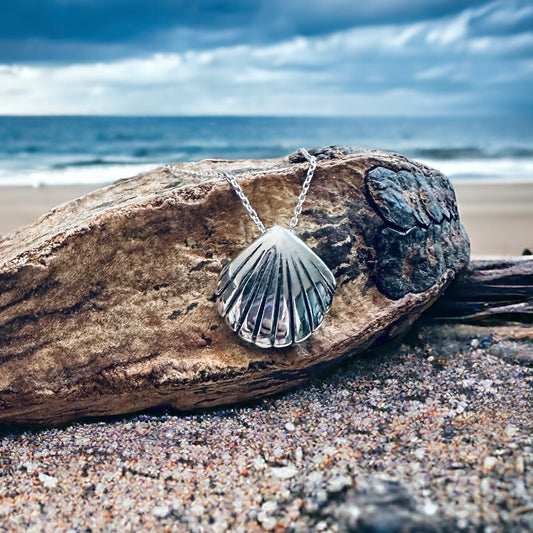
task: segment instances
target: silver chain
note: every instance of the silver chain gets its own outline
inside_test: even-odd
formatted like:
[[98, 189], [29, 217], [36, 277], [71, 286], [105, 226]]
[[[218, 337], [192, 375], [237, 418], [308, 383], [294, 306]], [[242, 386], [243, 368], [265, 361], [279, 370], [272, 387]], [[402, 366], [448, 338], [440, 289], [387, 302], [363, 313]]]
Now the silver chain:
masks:
[[255, 210], [251, 205], [250, 201], [246, 196], [236, 178], [233, 174], [227, 173], [223, 173], [222, 175], [234, 189], [237, 195], [248, 213], [250, 217], [256, 225], [261, 233], [265, 233], [266, 229]]
[[[185, 174], [209, 178], [224, 178], [233, 188], [251, 218], [258, 228], [261, 233], [265, 233], [266, 229], [255, 210], [236, 179], [235, 175], [226, 172], [222, 173], [203, 171], [194, 171], [182, 168], [176, 169], [169, 165], [162, 167], [176, 177], [180, 177], [180, 174]], [[295, 207], [293, 215], [289, 223], [289, 228], [292, 232], [298, 223], [298, 219], [305, 201], [317, 164], [317, 159], [302, 147], [299, 151], [306, 159], [310, 164]]]
[[308, 160], [310, 164], [307, 173], [306, 177], [302, 186], [302, 189], [298, 197], [297, 205], [295, 207], [293, 216], [290, 221], [289, 228], [292, 232], [298, 223], [298, 218], [302, 211], [302, 208], [304, 203], [317, 165], [317, 161], [315, 157], [308, 153], [306, 149], [303, 148], [299, 150], [302, 155]]

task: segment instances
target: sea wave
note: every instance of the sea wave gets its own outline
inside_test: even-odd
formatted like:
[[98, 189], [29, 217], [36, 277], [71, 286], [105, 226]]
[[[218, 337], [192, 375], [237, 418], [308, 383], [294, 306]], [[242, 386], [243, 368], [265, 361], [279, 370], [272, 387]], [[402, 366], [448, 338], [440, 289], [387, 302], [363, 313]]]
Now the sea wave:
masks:
[[0, 171], [0, 186], [29, 186], [34, 187], [68, 185], [106, 185], [118, 180], [128, 178], [151, 170], [160, 165], [148, 164], [114, 164], [96, 165], [90, 165], [66, 166], [62, 168], [53, 168], [33, 170], [22, 174], [8, 174], [4, 171]]
[[94, 157], [96, 158], [84, 159], [76, 159], [59, 162], [53, 164], [49, 167], [51, 171], [62, 170], [68, 170], [69, 168], [92, 167], [105, 167], [109, 166], [113, 167], [130, 166], [145, 165], [147, 164], [132, 158], [125, 157], [121, 158], [112, 158]]
[[207, 117], [0, 117], [0, 185], [94, 184], [109, 183], [170, 162], [196, 161], [207, 158], [248, 159], [281, 157], [303, 146], [308, 148], [333, 144], [374, 148], [401, 153], [413, 159], [423, 161], [447, 174], [454, 180], [474, 180], [533, 181], [533, 134], [531, 115], [504, 117]]
[[414, 157], [442, 160], [468, 160], [491, 159], [507, 159], [511, 158], [520, 159], [533, 157], [533, 148], [529, 148], [520, 146], [516, 147], [511, 146], [494, 149], [481, 148], [472, 146], [473, 147], [458, 147], [452, 148], [448, 147], [422, 148], [418, 148], [411, 151]]
[[[188, 161], [201, 158], [216, 157], [232, 158], [275, 157], [295, 149], [293, 144], [287, 143], [267, 144], [251, 143], [244, 141], [239, 144], [221, 140], [204, 145], [193, 143], [168, 144], [140, 142], [130, 143], [126, 146], [99, 147], [98, 151], [93, 153], [96, 165], [100, 159], [105, 162], [114, 157], [124, 158], [139, 163], [149, 160], [179, 160]], [[28, 145], [21, 145], [13, 143], [9, 145], [0, 145], [0, 160], [10, 158], [27, 159], [33, 157], [51, 156], [60, 157], [71, 157], [82, 156], [86, 150], [77, 145], [50, 146], [45, 143], [41, 145], [34, 144]]]
[[[41, 168], [19, 173], [9, 173], [4, 170], [0, 170], [0, 186], [31, 186], [88, 184], [103, 185], [149, 171], [162, 165], [162, 163], [127, 163], [122, 160], [103, 160], [98, 158], [83, 160], [76, 160], [55, 164], [47, 168]], [[449, 177], [453, 181], [470, 181], [480, 183], [487, 181], [512, 182], [533, 182], [533, 158], [500, 158], [441, 159], [421, 157], [417, 157], [413, 159], [439, 170]]]
[[531, 158], [497, 158], [447, 159], [419, 158], [417, 160], [429, 166], [437, 169], [446, 175], [453, 181], [471, 181], [479, 183], [487, 181], [497, 181], [506, 183], [515, 182], [533, 182], [533, 157]]

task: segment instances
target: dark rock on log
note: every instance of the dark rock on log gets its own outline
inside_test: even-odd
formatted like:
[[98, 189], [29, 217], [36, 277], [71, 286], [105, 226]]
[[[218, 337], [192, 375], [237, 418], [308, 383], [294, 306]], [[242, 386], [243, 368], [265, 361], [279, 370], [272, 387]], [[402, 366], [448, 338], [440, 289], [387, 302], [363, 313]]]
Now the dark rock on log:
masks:
[[[458, 219], [453, 190], [448, 180], [436, 171], [426, 173], [403, 170], [395, 172], [391, 169], [379, 166], [369, 171], [366, 177], [366, 188], [372, 204], [383, 219], [387, 227], [381, 230], [376, 239], [376, 251], [379, 258], [373, 280], [381, 291], [392, 299], [398, 299], [411, 292], [422, 292], [433, 286], [452, 265], [463, 262], [465, 249], [454, 249], [447, 237], [453, 233], [449, 225]], [[413, 269], [405, 269], [406, 265], [413, 265]]]
[[[275, 393], [304, 382], [317, 370], [384, 341], [404, 330], [433, 303], [468, 260], [469, 244], [457, 214], [453, 189], [442, 174], [395, 154], [331, 147], [314, 151], [320, 161], [297, 231], [331, 268], [339, 285], [331, 310], [320, 329], [302, 344], [283, 350], [259, 350], [241, 344], [219, 316], [213, 298], [221, 266], [256, 238], [258, 232], [229, 185], [222, 179], [205, 180], [191, 174], [176, 178], [163, 168], [107, 187], [52, 210], [38, 221], [11, 234], [0, 243], [0, 422], [51, 424], [79, 417], [118, 414], [166, 404], [182, 410], [225, 404]], [[183, 166], [188, 170], [234, 172], [266, 226], [288, 223], [308, 165], [297, 153], [286, 158], [256, 161], [209, 160]]]

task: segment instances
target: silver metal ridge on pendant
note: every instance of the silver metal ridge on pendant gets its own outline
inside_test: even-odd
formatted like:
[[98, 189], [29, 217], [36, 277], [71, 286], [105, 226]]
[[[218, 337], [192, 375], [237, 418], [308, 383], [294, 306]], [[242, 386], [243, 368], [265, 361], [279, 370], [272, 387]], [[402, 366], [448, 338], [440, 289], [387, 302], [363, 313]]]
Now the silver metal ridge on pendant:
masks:
[[263, 348], [283, 348], [302, 341], [307, 338], [319, 327], [331, 305], [336, 286], [335, 278], [329, 268], [304, 242], [287, 229], [280, 226], [274, 226], [267, 230], [223, 269], [220, 276], [217, 293], [220, 311], [228, 324], [242, 339]]

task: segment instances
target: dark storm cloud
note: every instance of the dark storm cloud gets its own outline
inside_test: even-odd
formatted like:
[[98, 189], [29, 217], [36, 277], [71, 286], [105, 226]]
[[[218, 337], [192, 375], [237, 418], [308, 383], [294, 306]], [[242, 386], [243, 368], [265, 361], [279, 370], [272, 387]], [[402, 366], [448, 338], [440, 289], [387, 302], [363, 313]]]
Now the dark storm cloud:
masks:
[[363, 3], [350, 0], [332, 0], [315, 2], [307, 0], [288, 1], [284, 0], [151, 0], [45, 0], [7, 0], [3, 7], [0, 22], [0, 35], [8, 39], [34, 38], [56, 40], [76, 40], [96, 42], [113, 42], [138, 38], [154, 31], [178, 26], [217, 31], [224, 27], [240, 27], [248, 25], [250, 34], [259, 29], [260, 33], [282, 31], [283, 26], [307, 35], [316, 35], [363, 24], [381, 24], [409, 22], [452, 14], [472, 6], [483, 4], [484, 0], [413, 0], [406, 2], [395, 0], [375, 0]]
[[237, 0], [0, 0], [0, 93], [0, 113], [201, 114], [345, 114], [418, 115], [460, 113], [490, 114], [510, 111], [533, 112], [533, 5], [531, 0], [341, 0]]
[[334, 32], [352, 27], [378, 25], [399, 25], [416, 22], [423, 20], [431, 20], [445, 16], [455, 14], [467, 8], [482, 5], [487, 0], [412, 0], [408, 2], [395, 0], [373, 0], [365, 1], [343, 0], [334, 0], [319, 2], [309, 2], [302, 0], [295, 2], [284, 2], [280, 0], [274, 11], [273, 15], [278, 24], [285, 25], [298, 33], [308, 36]]
[[45, 0], [3, 0], [0, 21], [0, 62], [26, 62], [78, 60], [87, 61], [124, 57], [132, 53], [147, 54], [156, 51], [181, 51], [239, 44], [276, 42], [296, 35], [311, 36], [322, 35], [360, 26], [410, 23], [454, 14], [466, 8], [483, 4], [487, 0], [413, 0], [406, 2], [395, 0], [376, 0], [365, 2], [350, 0], [311, 1], [307, 0], [242, 0], [238, 1], [218, 0]]
[[533, 3], [529, 0], [505, 0], [498, 2], [490, 3], [479, 13], [474, 16], [470, 22], [470, 30], [472, 35], [508, 35], [524, 33], [531, 33], [533, 30]]

